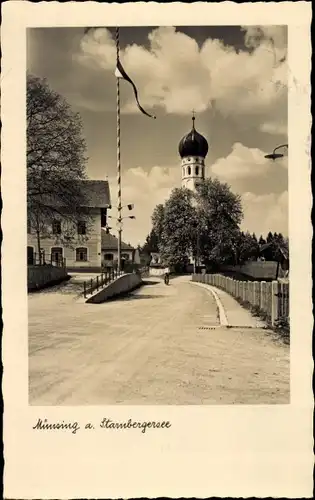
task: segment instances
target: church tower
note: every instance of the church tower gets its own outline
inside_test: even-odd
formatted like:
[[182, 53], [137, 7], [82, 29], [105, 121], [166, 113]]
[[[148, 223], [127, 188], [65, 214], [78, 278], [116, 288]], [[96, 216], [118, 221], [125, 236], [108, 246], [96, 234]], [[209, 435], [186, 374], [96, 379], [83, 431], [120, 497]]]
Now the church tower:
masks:
[[181, 186], [195, 191], [197, 185], [203, 181], [205, 177], [205, 158], [208, 152], [208, 142], [203, 136], [196, 131], [195, 126], [195, 117], [193, 114], [192, 121], [192, 128], [190, 132], [182, 138], [179, 144], [179, 154], [181, 158], [182, 180]]

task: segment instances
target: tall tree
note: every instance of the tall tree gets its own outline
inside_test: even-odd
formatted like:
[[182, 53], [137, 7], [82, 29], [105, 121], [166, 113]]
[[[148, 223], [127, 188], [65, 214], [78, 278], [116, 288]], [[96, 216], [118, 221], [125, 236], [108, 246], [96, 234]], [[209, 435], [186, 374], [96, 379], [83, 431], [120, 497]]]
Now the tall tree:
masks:
[[208, 178], [198, 188], [196, 194], [197, 207], [199, 225], [198, 229], [200, 236], [200, 250], [202, 258], [207, 267], [214, 268], [226, 263], [237, 260], [237, 241], [239, 237], [239, 226], [243, 216], [240, 196], [232, 192], [228, 184], [220, 182], [219, 180]]
[[239, 247], [239, 264], [245, 264], [248, 260], [252, 260], [257, 258], [259, 254], [259, 245], [256, 238], [248, 232], [240, 234], [238, 249]]
[[195, 229], [197, 222], [196, 211], [192, 204], [193, 194], [189, 189], [176, 188], [172, 192], [170, 197], [162, 208], [160, 204], [154, 212], [152, 217], [153, 227], [159, 238], [159, 248], [162, 260], [166, 264], [180, 271], [189, 263], [189, 256], [193, 250], [195, 242], [196, 229]]
[[189, 257], [194, 256], [198, 262], [203, 261], [207, 266], [212, 268], [231, 261], [235, 263], [236, 243], [239, 232], [239, 225], [242, 218], [242, 210], [240, 197], [232, 193], [228, 185], [212, 179], [207, 179], [198, 188], [196, 194], [184, 188], [174, 189], [169, 199], [164, 206], [160, 205], [156, 208], [152, 216], [153, 228], [158, 237], [161, 256], [166, 263], [181, 269], [189, 262]]
[[152, 218], [153, 230], [155, 235], [158, 241], [161, 241], [162, 234], [163, 230], [164, 218], [165, 208], [163, 204], [158, 204], [155, 208], [152, 215], [151, 220]]
[[154, 229], [152, 229], [150, 233], [146, 238], [146, 240], [144, 246], [142, 247], [142, 251], [147, 254], [149, 254], [153, 252], [157, 252], [159, 251], [158, 246], [159, 241]]
[[82, 124], [79, 114], [73, 112], [64, 98], [50, 88], [46, 80], [28, 74], [27, 79], [27, 200], [28, 220], [30, 224], [36, 230], [38, 251], [40, 254], [40, 242], [42, 235], [49, 232], [50, 221], [55, 218], [66, 222], [64, 231], [65, 243], [72, 240], [74, 232], [73, 225], [80, 219], [89, 224], [90, 220], [88, 212], [85, 208], [86, 204], [86, 197], [82, 181], [86, 178], [85, 169], [86, 159], [85, 155], [86, 147], [82, 132]]

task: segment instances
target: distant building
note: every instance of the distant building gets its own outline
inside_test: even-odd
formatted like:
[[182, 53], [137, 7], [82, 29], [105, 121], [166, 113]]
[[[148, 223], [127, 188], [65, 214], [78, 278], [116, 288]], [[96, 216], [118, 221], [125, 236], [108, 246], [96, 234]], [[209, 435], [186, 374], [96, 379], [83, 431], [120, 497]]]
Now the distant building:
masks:
[[150, 257], [151, 255], [151, 259], [150, 264], [152, 266], [156, 265], [160, 265], [162, 261], [161, 258], [160, 254], [156, 252], [151, 252]]
[[[87, 207], [91, 220], [88, 228], [84, 221], [78, 220], [76, 226], [72, 228], [74, 235], [71, 241], [67, 246], [64, 242], [64, 233], [70, 224], [58, 214], [51, 220], [49, 220], [45, 223], [48, 229], [48, 234], [41, 235], [41, 252], [46, 263], [56, 263], [65, 258], [67, 270], [77, 270], [94, 269], [97, 271], [101, 269], [102, 258], [101, 243], [102, 227], [105, 227], [107, 223], [107, 211], [111, 206], [109, 185], [107, 181], [97, 180], [86, 180], [82, 182], [87, 201]], [[28, 264], [38, 263], [37, 237], [33, 228], [28, 225], [27, 246], [27, 254]], [[62, 212], [62, 205], [59, 210]]]
[[[117, 266], [118, 256], [118, 238], [110, 233], [107, 233], [105, 229], [102, 229], [102, 235], [101, 239], [102, 243], [102, 264], [103, 268], [109, 268]], [[122, 266], [124, 262], [135, 263], [139, 263], [135, 261], [137, 260], [140, 262], [138, 255], [139, 253], [137, 249], [126, 243], [122, 242], [121, 245], [121, 254]]]

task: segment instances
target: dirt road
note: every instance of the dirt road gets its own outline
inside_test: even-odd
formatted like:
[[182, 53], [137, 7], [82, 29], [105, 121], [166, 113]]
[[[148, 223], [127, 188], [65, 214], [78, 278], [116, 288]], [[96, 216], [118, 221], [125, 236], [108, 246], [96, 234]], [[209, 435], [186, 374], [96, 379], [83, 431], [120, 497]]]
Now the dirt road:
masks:
[[149, 278], [146, 285], [125, 299], [101, 304], [87, 304], [77, 300], [77, 293], [81, 289], [80, 278], [75, 277], [67, 284], [29, 296], [29, 333], [30, 405], [78, 405], [137, 404], [165, 405], [180, 404], [256, 404], [289, 403], [289, 347], [274, 341], [263, 329], [250, 328], [223, 328], [219, 323], [216, 302], [209, 292], [188, 282], [188, 278], [175, 278], [167, 288], [158, 278]]

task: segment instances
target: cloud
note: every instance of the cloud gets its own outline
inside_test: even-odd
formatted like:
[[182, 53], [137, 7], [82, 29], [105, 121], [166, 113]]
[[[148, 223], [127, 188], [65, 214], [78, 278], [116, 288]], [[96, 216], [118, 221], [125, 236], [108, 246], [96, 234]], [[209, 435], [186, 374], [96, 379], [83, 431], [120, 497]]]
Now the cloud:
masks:
[[[220, 180], [233, 184], [237, 181], [245, 180], [248, 181], [252, 178], [258, 179], [257, 178], [270, 175], [274, 168], [274, 163], [269, 159], [264, 158], [266, 153], [257, 148], [248, 148], [240, 143], [234, 143], [232, 150], [228, 156], [223, 158], [220, 158], [212, 165], [211, 170], [212, 174], [216, 175]], [[277, 168], [287, 168], [287, 160], [284, 156], [284, 158], [277, 160]]]
[[[156, 205], [165, 202], [169, 197], [173, 188], [180, 185], [181, 179], [181, 169], [178, 167], [167, 167], [155, 166], [148, 172], [142, 167], [131, 168], [124, 173], [122, 180], [122, 188], [123, 204], [134, 203], [135, 206], [132, 214], [136, 216], [136, 221], [126, 219], [124, 222], [124, 231], [123, 240], [129, 242], [136, 246], [139, 243], [143, 244], [151, 229], [151, 216]], [[111, 191], [112, 205], [117, 207], [117, 199], [116, 178], [112, 177], [108, 179]], [[125, 211], [124, 215], [128, 216], [132, 212]], [[110, 212], [116, 217], [115, 209]]]
[[260, 126], [260, 130], [263, 132], [273, 135], [273, 134], [278, 135], [286, 135], [287, 133], [287, 124], [282, 122], [265, 122]]
[[[136, 83], [139, 89], [141, 101], [144, 107], [159, 107], [168, 113], [190, 114], [192, 109], [201, 112], [211, 107], [214, 103], [217, 110], [226, 115], [247, 115], [260, 114], [266, 117], [264, 121], [269, 122], [271, 116], [286, 122], [287, 76], [286, 61], [286, 28], [271, 25], [270, 27], [244, 27], [244, 40], [249, 50], [238, 51], [233, 47], [225, 45], [219, 40], [207, 39], [200, 48], [194, 39], [172, 27], [163, 27], [152, 30], [149, 34], [149, 48], [134, 44], [127, 46], [121, 53], [121, 60], [127, 72]], [[82, 38], [80, 51], [75, 57], [76, 61], [95, 70], [103, 69], [113, 75], [115, 64], [115, 45], [109, 31], [105, 28], [91, 31]], [[130, 88], [122, 93], [124, 111], [133, 113], [136, 109]]]
[[244, 193], [242, 196], [242, 201], [244, 213], [244, 219], [242, 225], [242, 229], [259, 234], [267, 235], [269, 231], [276, 232], [282, 232], [283, 235], [288, 236], [288, 192], [286, 191], [278, 195], [273, 193], [261, 195], [257, 195], [250, 192]]
[[[124, 204], [131, 203], [136, 204], [132, 213], [137, 217], [134, 221], [126, 219], [124, 223], [123, 240], [134, 245], [144, 242], [145, 238], [151, 229], [151, 215], [157, 204], [165, 202], [169, 197], [173, 188], [181, 186], [181, 169], [177, 167], [165, 167], [155, 166], [148, 172], [141, 167], [131, 168], [123, 175], [122, 190]], [[270, 230], [287, 234], [288, 216], [288, 198], [287, 191], [279, 194], [274, 193], [258, 195], [249, 191], [242, 193], [242, 202], [244, 213], [243, 229], [260, 234], [267, 234]], [[116, 186], [116, 180], [113, 176], [109, 181], [113, 205], [117, 207]], [[236, 149], [243, 150], [243, 145], [236, 145]], [[111, 213], [116, 217], [115, 208]], [[127, 210], [124, 215], [130, 215]]]

